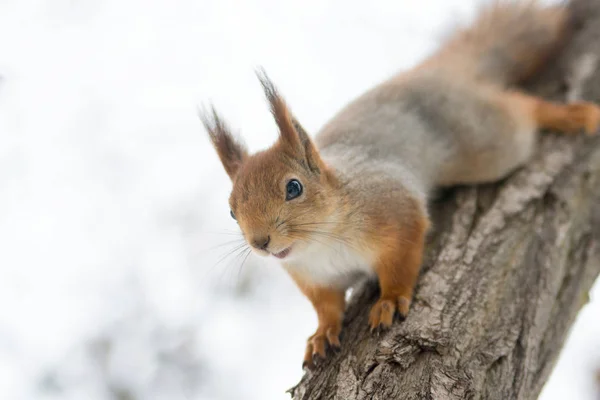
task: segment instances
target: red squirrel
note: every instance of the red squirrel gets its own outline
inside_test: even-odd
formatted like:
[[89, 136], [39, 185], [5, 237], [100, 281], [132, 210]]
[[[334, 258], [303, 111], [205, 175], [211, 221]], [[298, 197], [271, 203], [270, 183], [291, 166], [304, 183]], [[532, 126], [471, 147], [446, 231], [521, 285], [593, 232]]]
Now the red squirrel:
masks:
[[370, 330], [389, 328], [396, 317], [407, 317], [422, 260], [425, 236], [430, 225], [427, 208], [428, 197], [434, 188], [458, 184], [475, 184], [499, 180], [526, 162], [534, 152], [539, 129], [549, 129], [566, 133], [596, 133], [600, 123], [600, 107], [588, 102], [565, 104], [554, 103], [524, 92], [514, 86], [533, 74], [548, 61], [567, 36], [570, 18], [567, 6], [543, 6], [534, 1], [498, 1], [485, 7], [470, 27], [454, 32], [440, 49], [422, 63], [379, 84], [345, 106], [318, 132], [313, 141], [293, 115], [280, 94], [263, 71], [258, 74], [279, 131], [279, 139], [269, 149], [250, 155], [215, 111], [200, 113], [203, 123], [233, 185], [229, 201], [232, 217], [236, 219], [247, 242], [259, 255], [276, 257], [313, 305], [318, 317], [318, 329], [308, 340], [303, 364], [311, 368], [319, 357], [325, 357], [327, 347], [339, 349], [346, 290], [361, 276], [377, 276], [381, 295], [369, 312]]

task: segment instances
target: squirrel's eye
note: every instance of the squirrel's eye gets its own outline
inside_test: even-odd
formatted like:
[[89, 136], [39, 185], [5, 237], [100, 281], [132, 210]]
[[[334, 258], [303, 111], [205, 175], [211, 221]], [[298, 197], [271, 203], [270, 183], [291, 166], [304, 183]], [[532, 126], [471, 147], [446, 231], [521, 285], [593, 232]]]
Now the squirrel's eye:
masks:
[[303, 188], [301, 184], [298, 180], [294, 179], [292, 179], [287, 183], [286, 188], [286, 201], [288, 201], [298, 197], [302, 194]]
[[235, 214], [234, 214], [232, 210], [230, 210], [230, 214], [233, 219], [236, 220]]

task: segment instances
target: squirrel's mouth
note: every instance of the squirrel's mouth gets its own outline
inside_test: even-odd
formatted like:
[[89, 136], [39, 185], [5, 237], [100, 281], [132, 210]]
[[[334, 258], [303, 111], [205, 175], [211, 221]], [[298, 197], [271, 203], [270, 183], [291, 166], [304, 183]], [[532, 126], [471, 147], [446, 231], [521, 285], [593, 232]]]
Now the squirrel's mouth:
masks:
[[282, 259], [283, 259], [288, 256], [288, 255], [291, 251], [291, 246], [277, 253], [273, 253], [271, 254], [277, 258]]

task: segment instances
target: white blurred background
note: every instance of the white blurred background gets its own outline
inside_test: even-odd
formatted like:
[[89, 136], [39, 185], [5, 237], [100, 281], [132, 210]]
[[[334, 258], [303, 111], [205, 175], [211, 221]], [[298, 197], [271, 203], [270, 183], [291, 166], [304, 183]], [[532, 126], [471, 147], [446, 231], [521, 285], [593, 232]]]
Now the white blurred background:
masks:
[[[230, 219], [227, 201], [230, 184], [195, 114], [197, 106], [212, 100], [254, 151], [273, 142], [277, 134], [253, 71], [259, 64], [265, 67], [307, 129], [314, 132], [349, 99], [395, 72], [412, 65], [434, 49], [442, 35], [455, 23], [470, 19], [478, 0], [369, 1], [181, 0], [0, 0], [0, 398], [9, 400], [52, 399], [95, 400], [288, 399], [284, 391], [299, 381], [305, 339], [315, 329], [316, 319], [310, 306], [279, 267], [250, 257], [242, 268], [237, 254], [221, 259], [235, 247], [237, 225]], [[600, 287], [597, 283], [590, 302], [582, 311], [541, 399], [596, 399], [595, 372], [600, 363]]]

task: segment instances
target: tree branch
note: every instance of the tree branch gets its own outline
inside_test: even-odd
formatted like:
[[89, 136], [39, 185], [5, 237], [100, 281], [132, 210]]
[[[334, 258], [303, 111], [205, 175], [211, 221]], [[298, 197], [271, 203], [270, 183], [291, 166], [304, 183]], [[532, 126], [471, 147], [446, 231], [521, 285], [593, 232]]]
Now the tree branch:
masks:
[[[433, 203], [434, 231], [429, 240], [426, 258], [409, 317], [379, 336], [370, 334], [367, 326], [368, 310], [377, 298], [377, 285], [366, 282], [354, 291], [344, 323], [341, 353], [331, 356], [313, 372], [306, 374], [298, 385], [289, 391], [294, 400], [334, 399], [533, 399], [537, 397], [550, 373], [576, 314], [587, 301], [587, 294], [600, 271], [600, 137], [590, 138], [548, 134], [542, 138], [537, 156], [526, 166], [500, 184], [455, 188]], [[596, 63], [600, 55], [600, 2], [592, 0], [575, 0], [572, 5], [575, 18], [574, 36], [556, 62], [538, 76], [527, 89], [549, 98], [564, 100], [579, 96], [596, 101], [600, 101], [600, 71]]]

